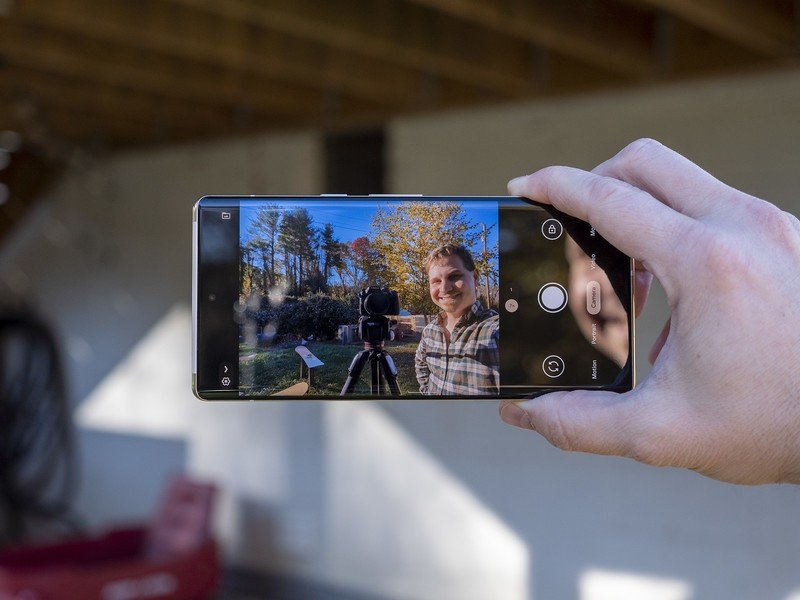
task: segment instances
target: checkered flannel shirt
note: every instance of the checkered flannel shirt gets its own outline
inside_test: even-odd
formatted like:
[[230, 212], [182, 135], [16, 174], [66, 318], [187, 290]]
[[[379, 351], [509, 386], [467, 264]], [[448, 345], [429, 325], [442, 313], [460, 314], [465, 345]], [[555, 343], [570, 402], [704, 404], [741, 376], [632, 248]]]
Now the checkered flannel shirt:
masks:
[[499, 315], [496, 311], [484, 309], [480, 302], [476, 301], [468, 312], [459, 319], [451, 333], [449, 345], [445, 338], [444, 313], [424, 328], [415, 358], [416, 374], [421, 393], [429, 395], [499, 395]]

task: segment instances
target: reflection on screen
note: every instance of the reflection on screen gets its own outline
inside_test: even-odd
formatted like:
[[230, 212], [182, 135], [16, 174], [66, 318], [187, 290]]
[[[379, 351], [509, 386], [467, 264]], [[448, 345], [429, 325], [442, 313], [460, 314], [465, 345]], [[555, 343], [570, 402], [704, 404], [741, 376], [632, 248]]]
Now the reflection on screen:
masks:
[[562, 215], [555, 217], [541, 208], [512, 206], [501, 208], [500, 224], [501, 268], [501, 301], [519, 308], [503, 314], [504, 331], [515, 333], [504, 337], [501, 367], [504, 387], [524, 389], [531, 386], [610, 386], [629, 373], [630, 260], [614, 249], [587, 224]]

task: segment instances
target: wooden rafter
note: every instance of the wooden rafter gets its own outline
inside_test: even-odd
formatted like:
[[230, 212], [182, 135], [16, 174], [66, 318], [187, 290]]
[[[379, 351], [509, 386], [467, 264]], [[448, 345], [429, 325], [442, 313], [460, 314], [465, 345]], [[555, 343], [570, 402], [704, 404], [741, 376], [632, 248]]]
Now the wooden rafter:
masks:
[[399, 65], [425, 73], [432, 73], [445, 79], [515, 97], [528, 93], [531, 89], [527, 45], [478, 27], [469, 27], [405, 3], [386, 0], [331, 2], [324, 0], [270, 0], [259, 2], [248, 0], [165, 0], [187, 7], [203, 10], [220, 17], [246, 22], [265, 30], [281, 32], [301, 39], [368, 56], [391, 65]]
[[20, 22], [42, 26], [109, 43], [115, 43], [240, 72], [248, 76], [324, 90], [335, 90], [339, 93], [390, 107], [401, 108], [420, 104], [420, 78], [419, 72], [399, 66], [390, 68], [384, 63], [352, 53], [327, 49], [319, 44], [295, 43], [278, 33], [255, 35], [252, 27], [243, 21], [215, 18], [202, 12], [187, 10], [176, 11], [174, 6], [156, 5], [142, 11], [140, 2], [88, 0], [21, 0], [16, 10], [16, 17]]
[[571, 2], [563, 3], [559, 10], [526, 0], [501, 3], [489, 0], [404, 0], [431, 8], [453, 17], [476, 23], [482, 26], [564, 55], [615, 74], [640, 79], [652, 75], [651, 45], [647, 35], [615, 23], [612, 19], [601, 19], [589, 22], [574, 10], [575, 4]]
[[7, 67], [0, 71], [0, 96], [13, 100], [30, 100], [41, 106], [54, 106], [70, 110], [81, 110], [95, 113], [109, 119], [124, 116], [147, 122], [156, 122], [160, 120], [172, 127], [196, 128], [203, 123], [215, 122], [225, 124], [233, 124], [233, 110], [156, 96], [138, 91], [106, 85], [91, 80], [47, 75], [26, 69]]
[[[236, 72], [197, 66], [160, 57], [146, 56], [58, 35], [52, 32], [0, 22], [0, 50], [7, 64], [40, 72], [67, 76], [200, 104], [245, 107], [257, 114], [261, 113], [299, 123], [310, 116], [322, 114], [325, 110], [324, 95], [317, 91], [305, 90], [294, 87], [270, 85], [252, 80]], [[373, 110], [371, 105], [345, 99], [340, 100], [341, 110]]]
[[637, 82], [688, 77], [779, 65], [796, 55], [796, 0], [113, 0], [14, 0], [7, 14], [0, 16], [0, 101], [7, 112], [22, 99], [36, 106], [63, 135], [82, 140], [103, 131], [119, 145], [242, 133], [260, 128], [281, 129], [303, 127], [341, 128], [379, 124], [400, 114], [588, 90]]
[[797, 42], [797, 33], [793, 22], [780, 15], [767, 4], [754, 0], [637, 0], [641, 4], [662, 10], [729, 41], [767, 57], [777, 57], [789, 54]]
[[[109, 118], [101, 113], [82, 109], [68, 108], [51, 105], [44, 107], [37, 105], [32, 107], [35, 112], [34, 116], [37, 128], [43, 128], [45, 135], [52, 133], [56, 138], [75, 139], [85, 141], [93, 137], [102, 138], [110, 142], [113, 138], [120, 136], [126, 139], [152, 139], [152, 132], [141, 119], [122, 114]], [[4, 127], [23, 129], [26, 124], [25, 120], [17, 116], [18, 110], [13, 101], [0, 101], [0, 112], [11, 116], [6, 119]]]

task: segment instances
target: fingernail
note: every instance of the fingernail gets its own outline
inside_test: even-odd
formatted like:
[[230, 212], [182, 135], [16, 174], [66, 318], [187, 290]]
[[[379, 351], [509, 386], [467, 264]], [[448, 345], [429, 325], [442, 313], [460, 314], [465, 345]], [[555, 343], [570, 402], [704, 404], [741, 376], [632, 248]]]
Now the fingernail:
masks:
[[515, 403], [509, 401], [503, 408], [501, 415], [502, 420], [507, 423], [514, 426], [526, 429], [533, 429], [533, 428], [529, 414]]
[[509, 181], [507, 185], [508, 191], [512, 194], [516, 195], [520, 195], [524, 188], [523, 184], [527, 177], [528, 176], [521, 176], [513, 179]]

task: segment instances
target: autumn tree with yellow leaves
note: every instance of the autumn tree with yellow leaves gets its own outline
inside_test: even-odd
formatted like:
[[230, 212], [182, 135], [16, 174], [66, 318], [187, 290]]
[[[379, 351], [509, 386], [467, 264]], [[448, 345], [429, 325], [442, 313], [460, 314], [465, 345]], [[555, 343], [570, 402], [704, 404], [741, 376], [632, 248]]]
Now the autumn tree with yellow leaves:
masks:
[[[399, 293], [402, 307], [414, 314], [434, 314], [439, 311], [430, 299], [428, 277], [424, 267], [425, 259], [430, 251], [444, 244], [461, 244], [470, 250], [479, 272], [480, 293], [484, 305], [491, 304], [496, 294], [497, 268], [497, 249], [493, 247], [483, 249], [485, 232], [481, 224], [470, 221], [462, 205], [456, 202], [423, 203], [418, 202], [406, 202], [380, 207], [373, 218], [372, 225], [374, 233], [372, 247], [380, 259], [378, 267], [381, 282]], [[494, 293], [489, 292], [490, 299], [485, 298], [486, 280], [487, 276]]]

